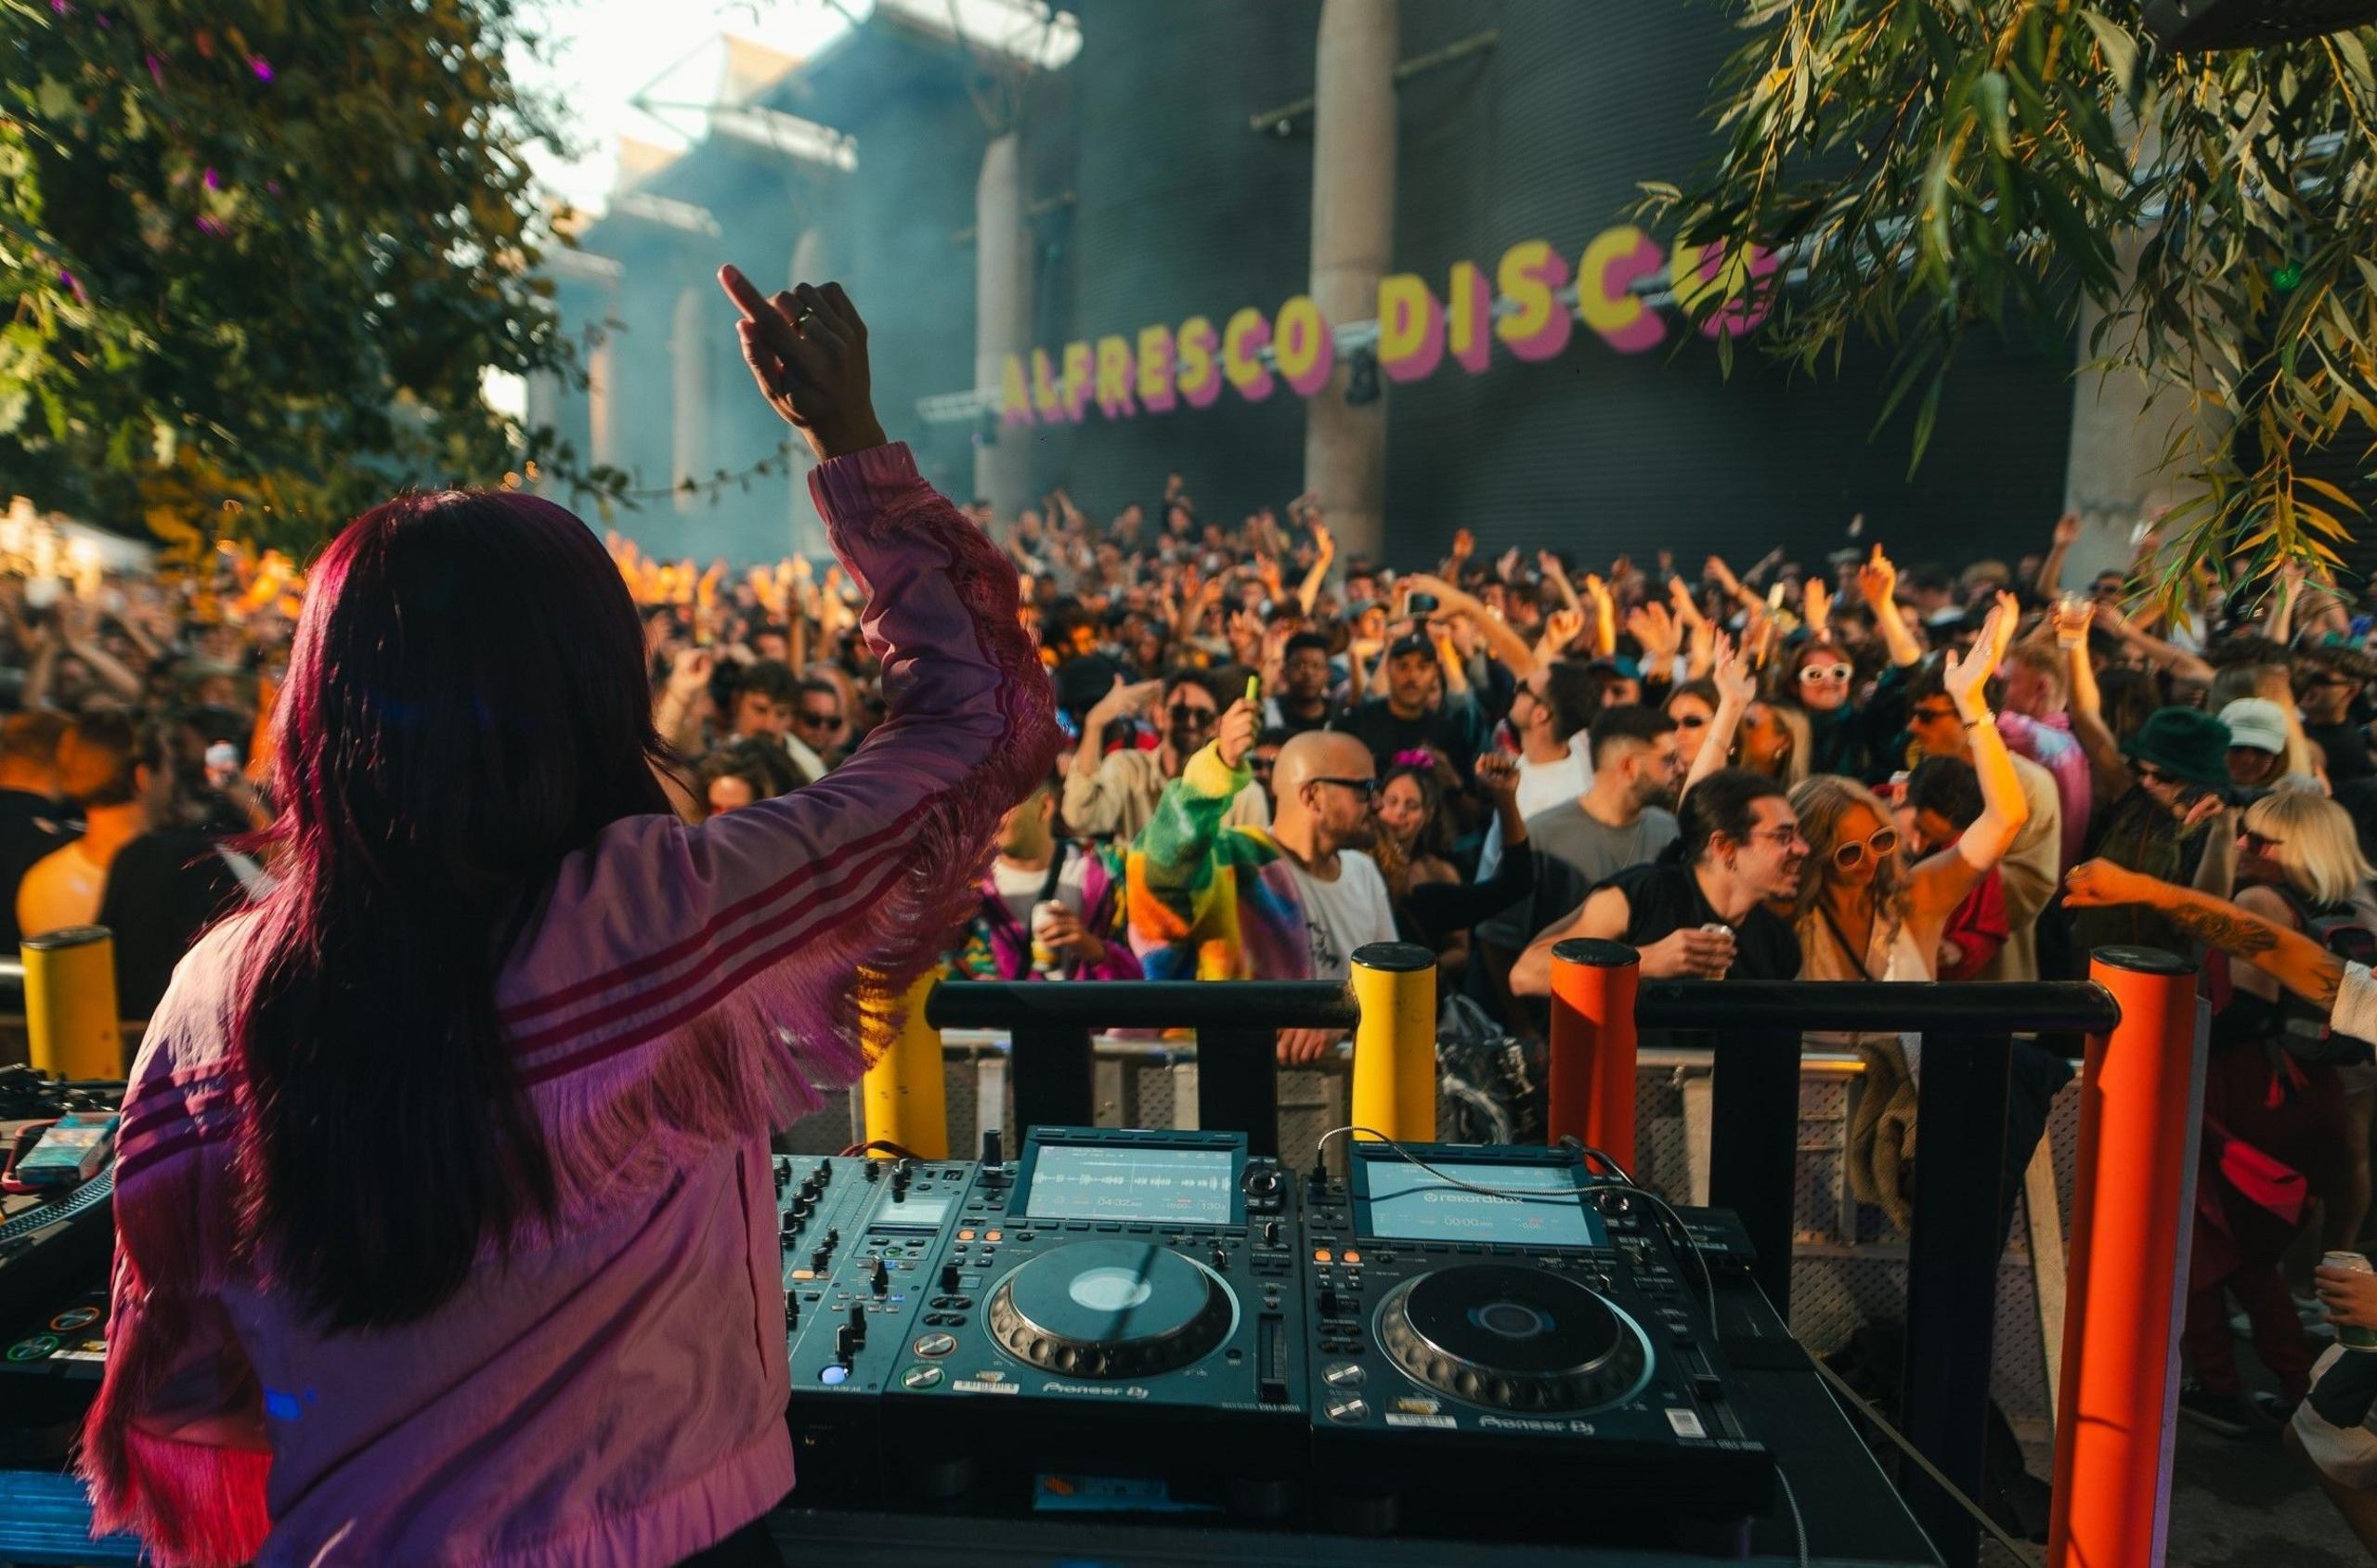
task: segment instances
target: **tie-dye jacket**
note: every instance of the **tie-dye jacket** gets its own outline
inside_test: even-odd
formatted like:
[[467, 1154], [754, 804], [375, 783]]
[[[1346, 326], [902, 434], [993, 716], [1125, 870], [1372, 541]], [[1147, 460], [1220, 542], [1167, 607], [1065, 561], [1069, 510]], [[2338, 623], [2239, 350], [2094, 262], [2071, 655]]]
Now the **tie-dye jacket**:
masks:
[[1229, 978], [1297, 979], [1312, 978], [1311, 950], [1302, 903], [1291, 864], [1266, 829], [1224, 824], [1232, 801], [1252, 778], [1250, 770], [1225, 767], [1214, 744], [1192, 756], [1180, 777], [1168, 784], [1153, 816], [1136, 840], [1126, 862], [1130, 940], [1149, 979]]

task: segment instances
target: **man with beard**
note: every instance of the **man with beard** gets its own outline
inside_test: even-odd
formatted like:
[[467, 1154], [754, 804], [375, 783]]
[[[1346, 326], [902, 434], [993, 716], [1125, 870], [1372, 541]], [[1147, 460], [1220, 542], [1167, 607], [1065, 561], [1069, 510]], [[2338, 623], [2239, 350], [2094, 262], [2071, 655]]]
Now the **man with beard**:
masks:
[[[1246, 759], [1255, 744], [1257, 709], [1241, 699], [1222, 717], [1217, 739], [1192, 757], [1133, 848], [1128, 863], [1128, 914], [1133, 943], [1149, 978], [1346, 979], [1352, 953], [1364, 944], [1396, 940], [1392, 906], [1383, 877], [1364, 849], [1372, 842], [1376, 771], [1366, 746], [1353, 737], [1318, 730], [1292, 736], [1282, 745], [1272, 774], [1278, 811], [1271, 827], [1230, 826], [1225, 819], [1231, 801], [1249, 784]], [[1278, 1050], [1282, 1062], [1314, 1061], [1343, 1038], [1339, 1030], [1280, 1030]]]
[[1281, 679], [1284, 690], [1266, 701], [1265, 728], [1292, 734], [1326, 728], [1333, 712], [1330, 698], [1333, 677], [1330, 662], [1330, 639], [1323, 634], [1301, 630], [1287, 640], [1282, 655]]
[[[1089, 710], [1063, 789], [1060, 810], [1068, 831], [1079, 836], [1131, 844], [1154, 814], [1168, 781], [1179, 778], [1190, 758], [1212, 741], [1221, 707], [1201, 676], [1184, 670], [1161, 680], [1125, 685], [1117, 678], [1111, 691]], [[1163, 742], [1153, 752], [1127, 745], [1109, 755], [1104, 748], [1109, 731], [1127, 717], [1142, 714], [1152, 706], [1161, 711]], [[1233, 826], [1259, 826], [1270, 821], [1269, 806], [1259, 784], [1241, 780], [1242, 787], [1226, 806], [1224, 823]]]
[[1625, 869], [1653, 861], [1678, 836], [1678, 823], [1670, 810], [1681, 771], [1677, 722], [1658, 709], [1621, 706], [1602, 711], [1589, 728], [1592, 780], [1581, 797], [1550, 808], [1527, 819], [1527, 836], [1536, 848], [1574, 866], [1589, 887], [1596, 887]]
[[1398, 755], [1430, 749], [1447, 758], [1456, 778], [1467, 779], [1487, 740], [1478, 706], [1467, 697], [1447, 701], [1444, 691], [1444, 673], [1435, 646], [1424, 631], [1415, 629], [1400, 637], [1390, 648], [1385, 667], [1386, 694], [1366, 698], [1336, 720], [1331, 728], [1359, 739], [1370, 748], [1376, 770], [1383, 771]]
[[1623, 706], [1604, 710], [1590, 725], [1591, 784], [1581, 795], [1527, 817], [1526, 836], [1539, 857], [1549, 857], [1565, 872], [1539, 861], [1537, 893], [1478, 927], [1478, 939], [1489, 953], [1515, 954], [1587, 893], [1625, 870], [1656, 861], [1678, 835], [1678, 822], [1669, 810], [1682, 771], [1677, 723], [1659, 709]]
[[1509, 983], [1517, 995], [1549, 995], [1553, 946], [1573, 937], [1624, 941], [1639, 951], [1644, 978], [1791, 979], [1800, 971], [1800, 950], [1790, 923], [1766, 907], [1769, 901], [1793, 899], [1809, 849], [1786, 793], [1777, 780], [1731, 768], [1711, 774], [1695, 786], [1682, 801], [1677, 841], [1659, 861], [1623, 871], [1598, 887], [1571, 917], [1538, 938], [1513, 965]]

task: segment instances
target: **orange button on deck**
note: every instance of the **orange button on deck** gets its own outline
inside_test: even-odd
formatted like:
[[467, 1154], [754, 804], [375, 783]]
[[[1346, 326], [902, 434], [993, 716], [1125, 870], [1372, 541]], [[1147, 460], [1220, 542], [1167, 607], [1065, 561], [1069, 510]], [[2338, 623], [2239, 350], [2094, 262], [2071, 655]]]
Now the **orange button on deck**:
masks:
[[1003, 1238], [1003, 1231], [993, 1229], [984, 1233], [982, 1239], [990, 1243], [997, 1243]]
[[1342, 1262], [1347, 1264], [1354, 1265], [1359, 1264], [1361, 1261], [1361, 1254], [1357, 1251], [1348, 1250], [1342, 1254]]
[[958, 1234], [958, 1240], [970, 1242], [976, 1238], [976, 1232], [971, 1229], [961, 1229]]
[[1318, 1263], [1327, 1263], [1333, 1261], [1333, 1255], [1331, 1250], [1325, 1249], [1316, 1249], [1313, 1259]]

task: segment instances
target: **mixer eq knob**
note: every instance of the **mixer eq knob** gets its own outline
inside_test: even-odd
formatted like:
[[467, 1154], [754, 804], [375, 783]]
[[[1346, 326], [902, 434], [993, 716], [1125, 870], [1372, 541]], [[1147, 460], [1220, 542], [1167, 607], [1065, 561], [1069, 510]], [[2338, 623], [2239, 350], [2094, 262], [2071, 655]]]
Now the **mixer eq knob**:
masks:
[[960, 1272], [956, 1264], [953, 1263], [946, 1263], [942, 1265], [939, 1276], [940, 1289], [944, 1294], [955, 1294], [962, 1289]]

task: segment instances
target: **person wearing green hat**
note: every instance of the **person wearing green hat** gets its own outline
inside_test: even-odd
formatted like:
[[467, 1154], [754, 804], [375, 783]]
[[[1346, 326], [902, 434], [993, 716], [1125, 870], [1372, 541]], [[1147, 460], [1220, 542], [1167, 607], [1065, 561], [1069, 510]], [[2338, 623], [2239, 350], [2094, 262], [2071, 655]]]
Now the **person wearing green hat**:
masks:
[[[2117, 742], [2102, 723], [2092, 680], [2084, 693], [2076, 680], [2072, 705], [2073, 730], [2088, 751], [2099, 785], [2112, 798], [2095, 834], [2090, 854], [2137, 874], [2184, 885], [2196, 881], [2213, 835], [2206, 829], [2226, 809], [2231, 782], [2227, 759], [2232, 734], [2219, 719], [2195, 708], [2168, 706], [2154, 710], [2134, 734]], [[2184, 954], [2191, 949], [2186, 932], [2149, 907], [2073, 911], [2074, 951], [2084, 953], [2108, 944], [2150, 945]], [[2209, 867], [2222, 885], [2206, 890], [2226, 896], [2225, 861]]]

